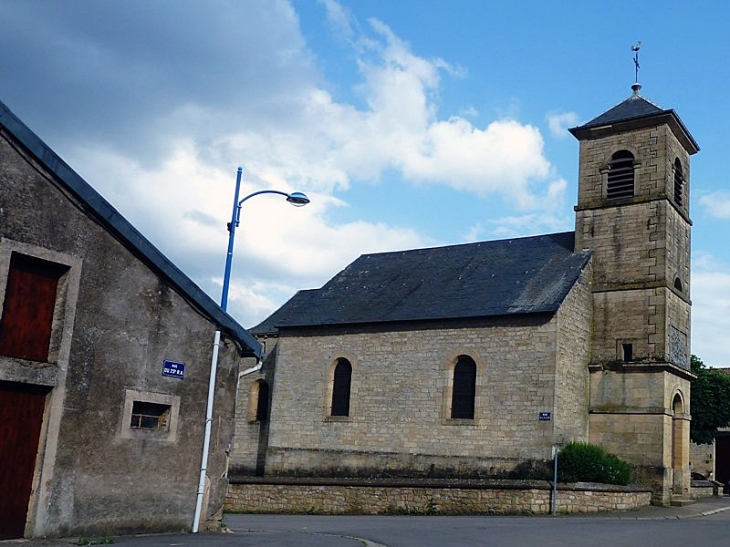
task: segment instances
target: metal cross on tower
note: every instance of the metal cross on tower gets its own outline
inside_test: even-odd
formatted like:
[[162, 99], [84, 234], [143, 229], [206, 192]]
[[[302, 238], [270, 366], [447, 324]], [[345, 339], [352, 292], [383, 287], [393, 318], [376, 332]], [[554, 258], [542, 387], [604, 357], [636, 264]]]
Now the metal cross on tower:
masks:
[[638, 83], [638, 72], [640, 67], [639, 62], [639, 53], [638, 53], [642, 43], [640, 39], [637, 43], [630, 48], [634, 53], [633, 61], [635, 65], [635, 83]]

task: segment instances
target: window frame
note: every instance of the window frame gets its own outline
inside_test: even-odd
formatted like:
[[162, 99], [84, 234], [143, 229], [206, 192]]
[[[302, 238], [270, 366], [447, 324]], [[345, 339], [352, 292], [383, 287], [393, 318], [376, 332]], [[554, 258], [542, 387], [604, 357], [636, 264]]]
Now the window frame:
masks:
[[352, 380], [353, 367], [351, 363], [347, 358], [340, 357], [335, 362], [332, 373], [332, 386], [329, 409], [330, 408], [329, 416], [333, 418], [350, 418], [351, 410]]
[[[249, 389], [248, 408], [247, 416], [249, 424], [260, 424], [268, 422], [270, 418], [271, 394], [271, 385], [263, 375], [252, 382]], [[265, 401], [261, 399], [262, 389], [264, 385], [266, 388], [266, 397]], [[262, 410], [266, 413], [263, 420], [261, 415]]]
[[[124, 393], [124, 407], [121, 417], [120, 429], [117, 437], [123, 439], [143, 439], [174, 443], [177, 439], [177, 431], [179, 423], [180, 397], [176, 395], [126, 389]], [[134, 403], [149, 403], [168, 406], [169, 410], [165, 428], [154, 429], [148, 428], [135, 428], [131, 427]]]
[[673, 201], [677, 207], [683, 208], [684, 204], [684, 190], [686, 182], [686, 178], [682, 164], [679, 158], [677, 156], [673, 163]]
[[[16, 253], [30, 258], [50, 263], [66, 270], [60, 277], [56, 289], [56, 294], [51, 329], [51, 333], [47, 355], [44, 363], [56, 365], [58, 372], [65, 371], [68, 365], [77, 302], [79, 291], [81, 270], [83, 262], [81, 258], [5, 238], [0, 240], [0, 315], [4, 308], [6, 292], [12, 255]], [[0, 360], [16, 359], [5, 355], [0, 355]]]
[[69, 266], [11, 250], [7, 273], [3, 301], [0, 310], [0, 356], [42, 363], [47, 363], [49, 359], [54, 320], [59, 302], [59, 289], [62, 289], [62, 280], [69, 270]]
[[450, 410], [450, 419], [455, 420], [474, 420], [476, 413], [476, 389], [477, 367], [476, 361], [469, 355], [462, 354], [458, 356], [452, 372], [452, 388]]
[[[481, 393], [482, 377], [486, 372], [484, 362], [477, 351], [468, 348], [464, 348], [460, 351], [452, 353], [450, 358], [443, 362], [442, 367], [444, 378], [441, 418], [442, 425], [457, 426], [477, 426], [480, 422]], [[455, 376], [459, 363], [467, 358], [473, 363], [474, 369], [473, 402], [473, 410], [472, 417], [454, 417], [454, 400], [456, 395], [455, 388]]]
[[[325, 388], [323, 392], [323, 420], [326, 422], [350, 422], [356, 414], [357, 400], [357, 377], [358, 363], [354, 356], [346, 352], [338, 352], [331, 361], [325, 372], [324, 382]], [[333, 402], [335, 382], [335, 372], [339, 363], [344, 361], [350, 364], [349, 407], [347, 415], [343, 415], [333, 414]]]
[[617, 200], [630, 199], [636, 196], [636, 155], [631, 151], [624, 148], [613, 153], [608, 163], [608, 167], [606, 177], [605, 196], [607, 200], [613, 201]]

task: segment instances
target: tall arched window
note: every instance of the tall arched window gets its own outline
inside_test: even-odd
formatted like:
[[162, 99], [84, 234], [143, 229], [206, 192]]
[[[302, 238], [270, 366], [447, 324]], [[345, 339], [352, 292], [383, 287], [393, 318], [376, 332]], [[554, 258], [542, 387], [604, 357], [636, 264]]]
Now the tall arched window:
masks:
[[677, 158], [674, 163], [674, 200], [677, 205], [681, 207], [683, 203], [683, 196], [684, 176], [682, 166], [679, 159]]
[[349, 416], [352, 367], [350, 363], [347, 359], [339, 358], [334, 369], [331, 406], [331, 416]]
[[632, 153], [626, 150], [622, 150], [613, 154], [609, 166], [606, 199], [614, 199], [629, 198], [634, 196], [634, 157]]
[[475, 410], [476, 378], [476, 364], [472, 358], [465, 355], [459, 356], [453, 372], [453, 385], [451, 411], [451, 419], [474, 419]]
[[263, 380], [258, 381], [256, 413], [255, 419], [259, 422], [264, 422], [268, 420], [269, 394], [270, 390], [267, 382]]

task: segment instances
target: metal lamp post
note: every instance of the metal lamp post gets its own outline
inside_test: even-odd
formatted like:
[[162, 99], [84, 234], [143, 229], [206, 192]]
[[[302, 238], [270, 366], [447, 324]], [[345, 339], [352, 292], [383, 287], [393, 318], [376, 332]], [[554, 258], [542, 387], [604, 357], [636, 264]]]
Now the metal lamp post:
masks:
[[[243, 203], [253, 197], [263, 194], [277, 194], [285, 197], [288, 202], [297, 207], [304, 206], [310, 202], [309, 198], [301, 192], [288, 193], [276, 190], [263, 190], [252, 193], [239, 200], [239, 196], [242, 173], [242, 167], [238, 167], [231, 222], [228, 224], [229, 238], [223, 281], [223, 286], [220, 306], [223, 311], [227, 311], [228, 296], [232, 264], [235, 233], [240, 221], [240, 212]], [[196, 499], [196, 503], [192, 533], [198, 532], [205, 489], [205, 480], [207, 471], [213, 415], [215, 386], [221, 331], [217, 330], [215, 334], [210, 370], [206, 416], [205, 428], [200, 476]]]

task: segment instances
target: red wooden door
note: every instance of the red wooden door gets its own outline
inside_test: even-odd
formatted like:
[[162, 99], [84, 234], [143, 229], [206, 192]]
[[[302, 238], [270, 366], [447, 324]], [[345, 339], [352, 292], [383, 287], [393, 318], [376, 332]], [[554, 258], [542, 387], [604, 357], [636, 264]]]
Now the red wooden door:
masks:
[[0, 382], [0, 539], [23, 538], [36, 459], [48, 388], [8, 382]]
[[14, 253], [11, 258], [0, 326], [0, 354], [27, 360], [46, 361], [48, 356], [54, 310], [59, 278], [69, 268], [30, 257]]

